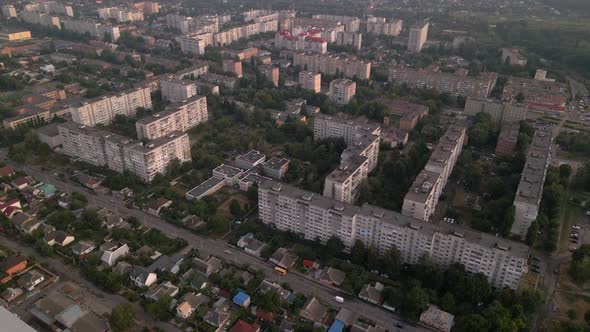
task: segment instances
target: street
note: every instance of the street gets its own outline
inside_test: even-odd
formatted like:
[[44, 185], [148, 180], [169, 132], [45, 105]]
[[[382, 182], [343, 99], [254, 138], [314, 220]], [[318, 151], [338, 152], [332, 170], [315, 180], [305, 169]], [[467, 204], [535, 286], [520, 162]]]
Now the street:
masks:
[[346, 301], [342, 305], [332, 301], [333, 296], [342, 295], [339, 290], [303, 276], [292, 273], [284, 276], [277, 274], [270, 265], [259, 259], [242, 252], [235, 250], [230, 254], [223, 252], [228, 248], [225, 241], [205, 238], [137, 209], [128, 209], [124, 202], [112, 196], [107, 196], [91, 193], [85, 188], [73, 183], [67, 183], [46, 172], [42, 172], [30, 166], [12, 163], [14, 167], [25, 172], [41, 181], [53, 184], [62, 192], [70, 192], [74, 190], [86, 196], [89, 204], [107, 208], [125, 217], [134, 216], [145, 226], [159, 230], [169, 236], [186, 240], [189, 246], [198, 249], [204, 256], [214, 255], [239, 265], [247, 264], [265, 273], [268, 279], [281, 283], [286, 282], [294, 290], [308, 296], [314, 296], [334, 307], [344, 306], [356, 313], [376, 322], [391, 331], [396, 331], [395, 325], [400, 324], [404, 326], [404, 331], [430, 331], [423, 327], [409, 326], [390, 312], [378, 306], [364, 302], [356, 298]]

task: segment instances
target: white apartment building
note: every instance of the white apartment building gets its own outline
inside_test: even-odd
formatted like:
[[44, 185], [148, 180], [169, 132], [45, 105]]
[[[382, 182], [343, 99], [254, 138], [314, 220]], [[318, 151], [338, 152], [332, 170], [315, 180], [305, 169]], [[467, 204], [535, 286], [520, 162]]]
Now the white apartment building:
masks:
[[34, 11], [23, 10], [21, 13], [21, 17], [24, 22], [31, 24], [36, 24], [51, 28], [61, 29], [61, 23], [59, 17], [43, 13], [39, 13]]
[[120, 35], [119, 27], [115, 26], [105, 25], [104, 24], [89, 20], [78, 20], [68, 19], [63, 21], [64, 25], [64, 29], [73, 32], [81, 34], [87, 33], [94, 37], [101, 39], [103, 39], [107, 36], [114, 42], [119, 39]]
[[356, 240], [360, 240], [367, 246], [375, 246], [381, 253], [393, 248], [399, 249], [403, 261], [412, 264], [416, 263], [425, 255], [444, 268], [455, 262], [462, 263], [470, 273], [484, 273], [496, 288], [508, 287], [516, 290], [521, 276], [527, 269], [528, 247], [516, 242], [446, 224], [434, 225], [391, 211], [368, 205], [359, 207], [273, 181], [267, 181], [259, 185], [259, 216], [264, 223], [272, 225], [279, 230], [295, 232], [310, 240], [318, 239], [324, 243], [331, 237], [335, 236], [342, 240], [346, 248], [350, 249]]
[[62, 4], [54, 1], [45, 1], [41, 2], [24, 5], [25, 10], [42, 12], [48, 14], [55, 14], [68, 16], [73, 17], [74, 15], [73, 10], [71, 6]]
[[356, 92], [356, 84], [354, 81], [347, 79], [337, 79], [330, 82], [329, 89], [330, 98], [333, 103], [341, 105], [347, 104], [354, 96]]
[[360, 31], [360, 25], [361, 21], [358, 17], [344, 16], [337, 15], [321, 14], [316, 14], [312, 16], [313, 19], [318, 20], [332, 21], [339, 22], [345, 25], [345, 32], [356, 32]]
[[430, 23], [426, 22], [410, 28], [408, 42], [408, 50], [411, 52], [418, 53], [422, 50], [423, 46], [427, 39], [429, 24]]
[[88, 126], [94, 126], [98, 124], [107, 124], [111, 122], [116, 115], [134, 116], [139, 107], [150, 109], [152, 106], [151, 96], [149, 87], [135, 88], [122, 92], [99, 97], [76, 104], [70, 106], [70, 112], [72, 116], [72, 120], [80, 124]]
[[526, 119], [528, 109], [525, 104], [520, 105], [511, 103], [485, 99], [481, 99], [470, 97], [468, 97], [464, 109], [464, 114], [475, 116], [477, 113], [482, 112], [490, 114], [492, 117], [499, 125], [503, 123], [515, 122], [516, 123]]
[[207, 121], [208, 120], [207, 101], [206, 97], [196, 95], [178, 104], [171, 105], [168, 110], [151, 115], [141, 119], [136, 122], [137, 137], [141, 140], [145, 139], [152, 140], [161, 137], [167, 136], [174, 132], [186, 132], [187, 130]]
[[532, 222], [536, 220], [542, 196], [544, 183], [547, 169], [551, 159], [551, 146], [553, 138], [550, 132], [537, 130], [534, 136], [528, 151], [526, 160], [514, 201], [515, 211], [515, 219], [511, 229], [510, 234], [524, 239]]
[[361, 117], [356, 119], [352, 119], [344, 114], [340, 113], [333, 116], [319, 113], [314, 117], [314, 140], [320, 140], [328, 138], [343, 138], [348, 147], [354, 146], [356, 144], [366, 135], [381, 137], [381, 129], [379, 125], [366, 119]]
[[196, 35], [179, 36], [176, 39], [179, 43], [181, 47], [181, 51], [186, 54], [194, 54], [201, 55], [205, 53], [205, 48], [212, 44], [213, 36], [211, 32]]
[[191, 160], [189, 139], [187, 134], [178, 132], [153, 140], [145, 144], [116, 134], [94, 128], [81, 125], [71, 122], [58, 125], [59, 138], [62, 146], [63, 154], [99, 167], [106, 167], [118, 172], [129, 171], [136, 175], [146, 182], [150, 182], [157, 174], [165, 172], [168, 165], [174, 160], [178, 160], [182, 163]]
[[135, 22], [144, 20], [144, 16], [143, 11], [137, 10], [132, 10], [115, 7], [110, 7], [106, 8], [99, 8], [97, 11], [100, 18], [104, 20], [114, 19], [117, 22]]
[[399, 19], [395, 19], [388, 22], [386, 18], [374, 17], [367, 18], [366, 27], [367, 33], [379, 35], [385, 35], [392, 36], [396, 37], [400, 35], [403, 25], [403, 21]]
[[7, 18], [15, 18], [17, 17], [17, 13], [15, 7], [12, 5], [8, 5], [8, 4], [2, 6], [2, 15]]
[[181, 102], [190, 98], [197, 95], [197, 87], [195, 83], [187, 80], [179, 80], [174, 78], [173, 75], [164, 75], [160, 80], [160, 84], [161, 92], [163, 100], [166, 100], [174, 103], [177, 102]]
[[435, 211], [437, 203], [444, 188], [460, 155], [466, 140], [467, 131], [464, 122], [459, 122], [454, 124], [451, 124], [439, 141], [424, 169], [416, 178], [410, 189], [404, 198], [402, 209], [402, 214], [428, 222]]
[[209, 65], [205, 62], [198, 62], [198, 63], [188, 68], [178, 71], [173, 74], [173, 78], [174, 78], [178, 80], [187, 79], [197, 78], [200, 76], [209, 72]]
[[331, 172], [325, 179], [323, 193], [324, 196], [332, 198], [338, 201], [349, 203], [353, 203], [356, 198], [358, 198], [358, 189], [363, 180], [368, 177], [369, 169], [369, 161], [366, 157], [356, 155], [341, 162], [337, 169]]
[[319, 93], [321, 90], [321, 74], [308, 71], [300, 71], [299, 74], [299, 83], [302, 89], [311, 90], [315, 92], [315, 93]]

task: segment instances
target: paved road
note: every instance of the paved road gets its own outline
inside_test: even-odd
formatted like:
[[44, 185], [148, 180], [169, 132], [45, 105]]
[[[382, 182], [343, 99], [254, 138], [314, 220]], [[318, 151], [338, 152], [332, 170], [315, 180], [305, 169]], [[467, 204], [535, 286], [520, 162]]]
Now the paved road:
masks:
[[[67, 183], [46, 172], [42, 172], [36, 168], [26, 165], [13, 164], [13, 166], [40, 180], [53, 184], [61, 191], [66, 192], [77, 191], [86, 196], [90, 204], [106, 207], [126, 217], [134, 216], [145, 226], [157, 229], [170, 236], [184, 239], [191, 247], [196, 248], [205, 255], [211, 254], [237, 264], [247, 264], [257, 269], [264, 271], [268, 278], [280, 283], [286, 282], [296, 291], [308, 296], [312, 295], [328, 303], [333, 307], [341, 306], [331, 300], [336, 295], [343, 295], [338, 289], [318, 283], [314, 280], [294, 273], [282, 276], [273, 271], [273, 267], [257, 258], [251, 256], [243, 252], [232, 250], [231, 254], [224, 253], [228, 246], [225, 241], [204, 238], [182, 228], [166, 222], [159, 218], [136, 209], [127, 209], [124, 202], [112, 196], [98, 195], [74, 183]], [[372, 320], [392, 331], [397, 331], [396, 324], [404, 325], [404, 331], [430, 331], [423, 327], [410, 326], [388, 311], [382, 308], [354, 298], [346, 301], [343, 305], [356, 313]]]

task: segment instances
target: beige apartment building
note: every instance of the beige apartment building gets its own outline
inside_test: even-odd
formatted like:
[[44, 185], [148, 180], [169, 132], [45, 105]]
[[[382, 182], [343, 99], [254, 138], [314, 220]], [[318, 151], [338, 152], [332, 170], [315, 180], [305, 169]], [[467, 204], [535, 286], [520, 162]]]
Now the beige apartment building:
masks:
[[356, 84], [354, 81], [347, 79], [337, 79], [330, 82], [329, 89], [330, 98], [333, 103], [341, 105], [347, 104], [354, 96], [356, 92]]
[[9, 30], [4, 30], [0, 31], [0, 40], [11, 41], [21, 41], [31, 39], [31, 32], [27, 30], [21, 30], [7, 29]]
[[279, 87], [280, 71], [279, 67], [275, 66], [271, 64], [267, 64], [265, 65], [259, 65], [258, 68], [264, 77], [271, 81], [275, 87]]
[[196, 95], [180, 103], [170, 105], [167, 110], [149, 116], [141, 119], [136, 122], [137, 137], [141, 140], [146, 139], [151, 140], [169, 135], [175, 132], [184, 132], [208, 120], [207, 100], [206, 97]]
[[47, 14], [30, 11], [23, 10], [21, 13], [21, 17], [24, 22], [31, 24], [36, 24], [44, 26], [50, 28], [61, 29], [61, 22], [59, 17]]
[[150, 182], [157, 174], [165, 172], [168, 165], [174, 160], [178, 160], [182, 163], [191, 160], [189, 139], [187, 133], [175, 132], [169, 135], [158, 138], [147, 143], [143, 143], [135, 140], [92, 127], [88, 127], [71, 122], [58, 124], [59, 140], [62, 146], [62, 153], [68, 156], [99, 167], [105, 167], [121, 173], [126, 170], [132, 172], [146, 182]]
[[311, 90], [315, 92], [315, 93], [319, 93], [321, 90], [321, 75], [322, 74], [309, 71], [300, 71], [299, 74], [299, 83], [302, 89]]
[[314, 240], [318, 239], [325, 244], [333, 235], [342, 240], [346, 248], [350, 249], [358, 239], [368, 247], [373, 246], [381, 252], [394, 248], [398, 249], [404, 262], [415, 264], [425, 255], [444, 268], [455, 262], [463, 264], [470, 273], [483, 273], [495, 287], [516, 289], [521, 276], [527, 270], [528, 246], [519, 243], [444, 223], [437, 225], [428, 223], [391, 211], [369, 205], [359, 207], [338, 201], [330, 198], [273, 181], [268, 181], [259, 185], [259, 217], [266, 224], [272, 225], [282, 231], [290, 231], [302, 235], [305, 239]]
[[236, 75], [236, 77], [240, 78], [243, 76], [242, 67], [242, 62], [238, 60], [239, 61], [236, 61], [232, 59], [227, 59], [223, 61], [223, 71], [227, 73], [228, 72], [232, 73]]
[[15, 5], [9, 5], [7, 4], [2, 6], [2, 15], [7, 18], [16, 18], [17, 16], [17, 12], [14, 6]]
[[111, 122], [116, 115], [134, 116], [139, 107], [150, 109], [152, 106], [151, 96], [149, 87], [138, 87], [122, 92], [99, 97], [76, 104], [70, 106], [70, 111], [73, 121], [86, 126], [94, 126], [98, 124], [107, 124]]
[[499, 124], [508, 123], [517, 123], [526, 119], [528, 107], [525, 105], [514, 104], [493, 100], [483, 99], [468, 97], [465, 104], [464, 113], [468, 115], [474, 116], [478, 113], [482, 112], [490, 114], [495, 121]]
[[408, 42], [408, 51], [416, 53], [419, 53], [422, 49], [426, 41], [429, 27], [429, 22], [424, 22], [410, 28]]
[[370, 79], [371, 62], [365, 61], [355, 57], [351, 56], [344, 57], [336, 54], [323, 54], [300, 52], [293, 53], [293, 64], [301, 67], [302, 70], [320, 73], [330, 75], [334, 75], [338, 72], [349, 78]]
[[187, 80], [181, 80], [174, 78], [174, 76], [170, 74], [163, 76], [160, 80], [160, 86], [162, 98], [164, 100], [172, 102], [172, 103], [181, 102], [190, 98], [197, 95], [197, 87], [195, 83], [191, 81]]

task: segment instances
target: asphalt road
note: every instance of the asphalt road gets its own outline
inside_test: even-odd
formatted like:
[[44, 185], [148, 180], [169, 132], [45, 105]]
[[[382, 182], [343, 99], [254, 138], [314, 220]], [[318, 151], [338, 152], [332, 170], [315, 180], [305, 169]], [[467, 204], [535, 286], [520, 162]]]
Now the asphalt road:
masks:
[[63, 181], [52, 174], [27, 165], [20, 165], [12, 163], [15, 168], [20, 169], [39, 180], [55, 185], [60, 191], [65, 192], [77, 191], [86, 196], [90, 204], [107, 208], [125, 217], [134, 216], [145, 226], [157, 229], [170, 236], [186, 240], [189, 246], [197, 249], [206, 256], [211, 254], [237, 264], [246, 264], [257, 269], [264, 271], [268, 279], [281, 283], [287, 282], [292, 289], [307, 296], [314, 296], [335, 308], [343, 306], [362, 316], [374, 321], [391, 331], [398, 331], [397, 324], [401, 324], [404, 331], [430, 331], [429, 329], [419, 326], [412, 326], [402, 321], [390, 312], [378, 306], [364, 302], [357, 298], [347, 299], [342, 306], [331, 299], [336, 295], [340, 295], [346, 298], [346, 295], [341, 293], [339, 289], [322, 284], [310, 278], [293, 273], [284, 276], [277, 274], [269, 264], [257, 258], [240, 251], [232, 250], [230, 255], [224, 251], [228, 249], [226, 241], [205, 238], [137, 209], [128, 209], [124, 202], [112, 196], [101, 195], [91, 192], [77, 184]]

